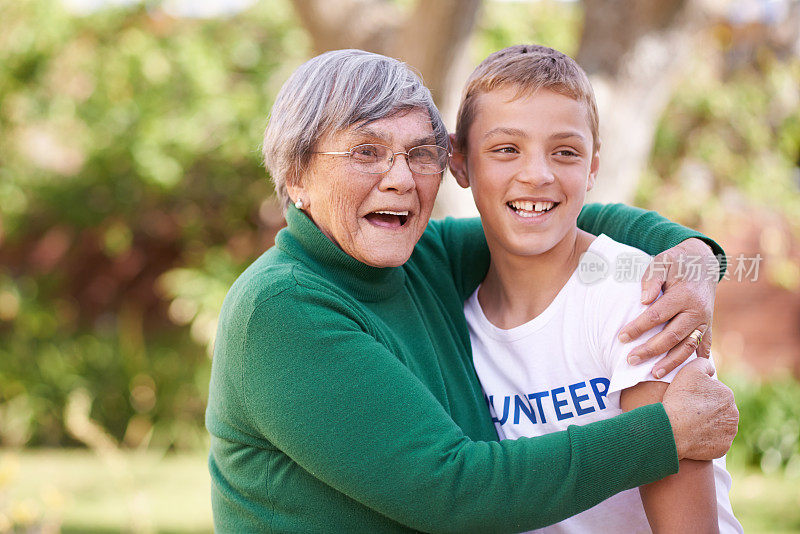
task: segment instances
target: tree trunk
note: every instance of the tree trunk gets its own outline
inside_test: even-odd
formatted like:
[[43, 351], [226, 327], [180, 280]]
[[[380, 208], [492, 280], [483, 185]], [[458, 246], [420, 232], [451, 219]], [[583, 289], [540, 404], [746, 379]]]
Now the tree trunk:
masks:
[[694, 0], [584, 0], [585, 11], [584, 28], [577, 60], [590, 76], [596, 95], [600, 114], [601, 162], [598, 180], [590, 196], [590, 200], [604, 202], [631, 202], [640, 179], [647, 165], [658, 121], [669, 101], [685, 60], [689, 54], [694, 35], [702, 25], [703, 18]]

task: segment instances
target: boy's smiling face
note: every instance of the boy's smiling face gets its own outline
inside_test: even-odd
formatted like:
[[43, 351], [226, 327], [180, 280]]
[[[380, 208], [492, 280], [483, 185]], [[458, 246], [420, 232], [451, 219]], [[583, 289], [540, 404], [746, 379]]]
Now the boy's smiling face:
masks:
[[455, 153], [451, 160], [451, 169], [461, 187], [471, 187], [490, 246], [494, 254], [502, 250], [512, 254], [525, 256], [543, 254], [576, 233], [576, 219], [583, 205], [586, 192], [593, 186], [599, 164], [598, 152], [594, 150], [586, 105], [570, 97], [545, 89], [517, 97], [517, 87], [507, 87], [478, 95], [477, 112], [467, 135], [467, 154]]

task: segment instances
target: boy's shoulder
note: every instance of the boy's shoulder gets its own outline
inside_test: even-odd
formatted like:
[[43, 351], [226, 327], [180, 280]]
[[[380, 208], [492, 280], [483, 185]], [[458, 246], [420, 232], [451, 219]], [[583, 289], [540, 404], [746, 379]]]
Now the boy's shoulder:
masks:
[[637, 248], [616, 241], [601, 233], [590, 245], [579, 261], [578, 275], [582, 283], [592, 286], [603, 287], [616, 287], [622, 284], [636, 283], [637, 287], [652, 258], [649, 254]]
[[[593, 273], [593, 279], [584, 281], [586, 288], [584, 321], [586, 325], [589, 343], [611, 382], [609, 392], [626, 389], [648, 378], [652, 363], [644, 362], [641, 367], [628, 365], [626, 358], [633, 345], [629, 346], [619, 342], [617, 337], [621, 328], [647, 309], [641, 301], [641, 278], [652, 258], [646, 253], [636, 248], [615, 241], [607, 236], [601, 234], [588, 249], [581, 261], [594, 265], [594, 271], [587, 269], [583, 272]], [[640, 341], [645, 341], [657, 333], [662, 327], [658, 327], [644, 334]]]
[[642, 250], [632, 246], [616, 241], [605, 234], [600, 234], [590, 245], [589, 250], [593, 250], [599, 253], [602, 253], [608, 256], [624, 256], [626, 255], [645, 258], [649, 261], [652, 257]]
[[640, 249], [618, 242], [601, 233], [591, 244], [580, 260], [577, 272], [579, 281], [586, 286], [587, 292], [595, 307], [604, 308], [612, 304], [616, 306], [625, 302], [638, 309], [641, 305], [640, 301], [641, 291], [641, 278], [653, 258]]

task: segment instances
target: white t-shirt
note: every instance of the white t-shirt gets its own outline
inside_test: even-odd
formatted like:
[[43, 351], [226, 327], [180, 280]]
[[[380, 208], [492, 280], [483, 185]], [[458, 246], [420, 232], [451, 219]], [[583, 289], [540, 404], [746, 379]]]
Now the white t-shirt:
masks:
[[[527, 323], [507, 330], [496, 327], [485, 317], [477, 298], [477, 290], [465, 303], [464, 311], [469, 327], [474, 363], [500, 439], [515, 439], [522, 436], [532, 437], [567, 429], [568, 425], [588, 423], [613, 417], [621, 413], [620, 391], [644, 381], [654, 380], [650, 373], [653, 360], [631, 367], [626, 359], [631, 349], [656, 334], [662, 327], [649, 331], [634, 343], [622, 344], [617, 339], [618, 331], [646, 308], [640, 301], [640, 277], [651, 256], [600, 234], [592, 243], [581, 259], [579, 266], [549, 306], [539, 315]], [[651, 532], [637, 487], [617, 494], [588, 510], [537, 532], [557, 533], [628, 533]], [[732, 483], [723, 458], [713, 461], [720, 533], [740, 533], [743, 529], [733, 515], [728, 495]], [[676, 369], [661, 380], [669, 383], [675, 375]]]

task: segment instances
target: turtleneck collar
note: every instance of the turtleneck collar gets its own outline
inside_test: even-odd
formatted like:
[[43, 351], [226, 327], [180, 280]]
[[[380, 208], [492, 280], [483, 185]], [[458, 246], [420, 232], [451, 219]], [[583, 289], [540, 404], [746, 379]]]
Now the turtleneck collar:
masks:
[[297, 259], [316, 273], [340, 286], [358, 299], [364, 301], [378, 301], [391, 297], [403, 286], [405, 278], [403, 269], [399, 267], [379, 268], [362, 263], [346, 253], [325, 236], [307, 215], [290, 204], [286, 212], [287, 227], [276, 235], [276, 246], [286, 253]]

